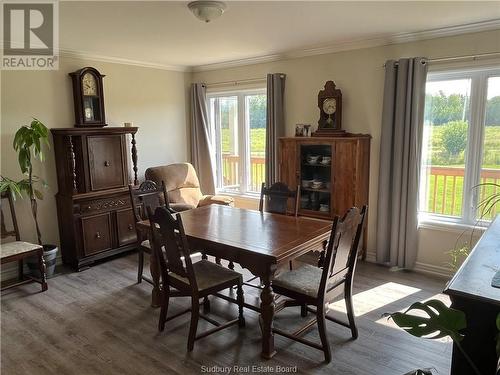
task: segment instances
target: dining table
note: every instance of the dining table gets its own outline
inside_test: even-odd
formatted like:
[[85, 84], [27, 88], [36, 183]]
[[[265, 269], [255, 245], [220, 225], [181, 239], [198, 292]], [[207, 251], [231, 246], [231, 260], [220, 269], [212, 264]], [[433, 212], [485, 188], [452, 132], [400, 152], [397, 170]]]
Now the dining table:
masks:
[[[332, 221], [313, 218], [290, 216], [214, 204], [180, 212], [189, 246], [192, 252], [198, 252], [238, 264], [260, 278], [262, 285], [260, 296], [260, 322], [262, 334], [262, 358], [271, 359], [276, 352], [274, 347], [273, 322], [276, 307], [272, 284], [277, 268], [312, 250], [321, 250], [323, 242], [328, 239], [332, 226]], [[161, 293], [159, 277], [160, 271], [153, 251], [152, 250], [150, 267], [153, 281], [152, 306], [158, 306], [161, 299]], [[147, 236], [150, 232], [151, 228], [148, 220], [136, 222], [138, 230]]]

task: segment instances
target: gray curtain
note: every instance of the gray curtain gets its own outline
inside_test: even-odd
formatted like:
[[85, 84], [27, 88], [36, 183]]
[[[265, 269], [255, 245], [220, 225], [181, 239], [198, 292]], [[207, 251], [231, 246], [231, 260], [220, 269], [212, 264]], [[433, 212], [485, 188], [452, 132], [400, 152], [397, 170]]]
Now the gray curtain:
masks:
[[191, 155], [192, 163], [197, 173], [200, 183], [201, 190], [205, 194], [215, 194], [215, 185], [214, 170], [212, 158], [211, 133], [208, 115], [206, 93], [206, 88], [204, 84], [200, 83], [194, 83], [191, 87]]
[[284, 103], [284, 95], [286, 75], [281, 73], [267, 74], [267, 109], [266, 132], [266, 185], [268, 186], [278, 181], [279, 173], [278, 150], [278, 138], [285, 136]]
[[408, 269], [414, 266], [418, 249], [417, 220], [418, 196], [425, 93], [425, 86], [427, 71], [427, 65], [424, 58], [405, 58], [398, 61], [388, 60], [385, 66], [385, 80], [380, 157], [377, 226], [377, 262]]

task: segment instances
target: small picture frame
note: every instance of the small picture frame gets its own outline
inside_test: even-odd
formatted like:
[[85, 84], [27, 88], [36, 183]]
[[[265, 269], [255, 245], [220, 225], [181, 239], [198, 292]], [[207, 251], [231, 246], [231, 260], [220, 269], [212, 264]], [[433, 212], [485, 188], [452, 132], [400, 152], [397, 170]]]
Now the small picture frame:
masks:
[[311, 135], [310, 131], [311, 125], [312, 124], [303, 124], [303, 136], [308, 137]]
[[304, 128], [302, 124], [296, 124], [295, 132], [295, 136], [298, 137], [303, 137], [304, 135]]

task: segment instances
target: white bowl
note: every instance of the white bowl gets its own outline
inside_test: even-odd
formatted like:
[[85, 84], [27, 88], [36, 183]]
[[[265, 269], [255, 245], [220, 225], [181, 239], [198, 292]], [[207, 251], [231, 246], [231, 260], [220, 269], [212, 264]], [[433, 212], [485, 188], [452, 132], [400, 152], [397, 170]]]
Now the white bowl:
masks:
[[318, 189], [322, 187], [323, 186], [323, 182], [321, 181], [313, 181], [312, 183], [312, 187], [316, 189]]
[[319, 159], [319, 156], [312, 156], [310, 155], [306, 157], [307, 162], [311, 164], [315, 164], [318, 163]]
[[302, 183], [302, 187], [307, 188], [311, 187], [311, 185], [313, 182], [313, 180], [302, 180], [301, 183]]

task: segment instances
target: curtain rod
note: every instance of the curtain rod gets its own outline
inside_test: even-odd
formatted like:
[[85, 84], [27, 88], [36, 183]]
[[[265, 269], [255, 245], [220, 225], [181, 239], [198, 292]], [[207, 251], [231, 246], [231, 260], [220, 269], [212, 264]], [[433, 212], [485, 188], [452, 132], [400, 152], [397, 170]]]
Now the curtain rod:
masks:
[[481, 58], [486, 58], [491, 57], [500, 56], [500, 52], [493, 52], [491, 53], [485, 53], [472, 55], [468, 55], [449, 57], [437, 58], [431, 59], [429, 59], [426, 61], [430, 63], [435, 62], [444, 62], [458, 60], [466, 59], [470, 59], [475, 60]]
[[[461, 60], [471, 59], [474, 61], [481, 58], [486, 58], [491, 57], [500, 56], [500, 52], [494, 52], [490, 53], [486, 53], [470, 55], [455, 56], [441, 57], [443, 58], [426, 59], [422, 60], [422, 63], [431, 63], [448, 62], [452, 61]], [[396, 61], [395, 66], [399, 65]], [[384, 67], [387, 65], [385, 64], [382, 66]]]
[[208, 83], [204, 83], [205, 87], [230, 86], [229, 85], [237, 86], [243, 84], [260, 83], [266, 82], [266, 78], [250, 78], [252, 79], [248, 79], [229, 81], [218, 82]]

